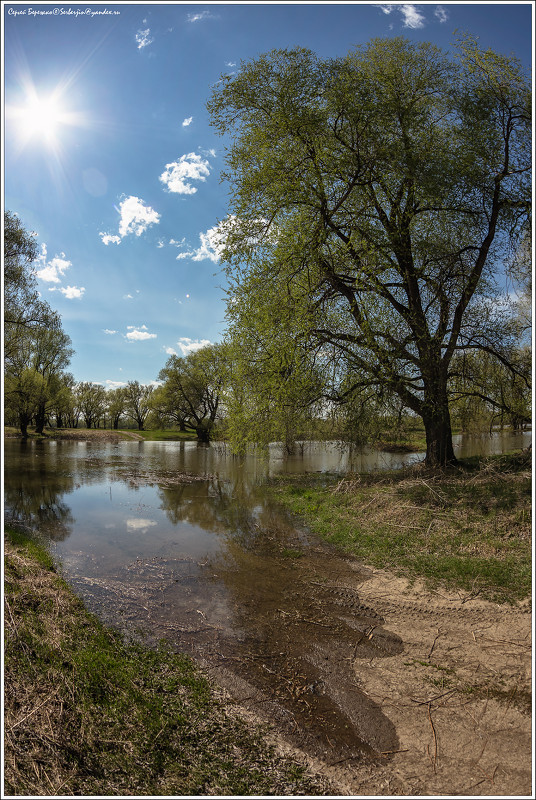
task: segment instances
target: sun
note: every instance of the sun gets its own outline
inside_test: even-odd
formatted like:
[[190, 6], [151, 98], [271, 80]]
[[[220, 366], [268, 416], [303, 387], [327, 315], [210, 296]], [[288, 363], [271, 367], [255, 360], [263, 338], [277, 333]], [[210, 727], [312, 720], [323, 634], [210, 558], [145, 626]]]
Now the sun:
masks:
[[22, 138], [26, 140], [37, 139], [47, 143], [52, 143], [57, 136], [62, 125], [68, 121], [68, 115], [58, 99], [52, 95], [47, 97], [33, 96], [27, 99], [26, 103], [16, 110], [15, 116], [17, 120], [18, 128]]
[[30, 87], [17, 104], [6, 106], [6, 118], [13, 125], [12, 129], [20, 148], [32, 143], [36, 145], [43, 145], [53, 149], [59, 147], [64, 131], [68, 126], [77, 126], [85, 124], [85, 120], [82, 114], [71, 111], [67, 106], [60, 90], [55, 90], [49, 94], [39, 93], [34, 87]]
[[58, 101], [53, 97], [45, 98], [41, 99], [36, 97], [29, 100], [26, 106], [20, 109], [19, 120], [19, 125], [22, 133], [28, 138], [38, 137], [47, 140], [54, 138], [65, 117], [65, 113]]

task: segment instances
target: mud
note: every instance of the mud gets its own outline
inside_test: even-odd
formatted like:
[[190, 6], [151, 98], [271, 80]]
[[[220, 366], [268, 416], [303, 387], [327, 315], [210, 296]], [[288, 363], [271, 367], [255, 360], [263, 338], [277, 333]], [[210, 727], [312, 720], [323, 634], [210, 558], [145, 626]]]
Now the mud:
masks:
[[[285, 531], [283, 549], [277, 535], [249, 554], [199, 564], [190, 558], [138, 560], [111, 579], [78, 579], [78, 586], [98, 607], [100, 616], [132, 633], [134, 625], [146, 641], [168, 640], [174, 648], [191, 653], [225, 692], [226, 702], [253, 720], [268, 723], [273, 743], [331, 781], [334, 795], [388, 795], [531, 795], [531, 629], [529, 607], [501, 607], [470, 596], [430, 593], [388, 573], [367, 568], [318, 541]], [[204, 580], [213, 584], [208, 592]]]

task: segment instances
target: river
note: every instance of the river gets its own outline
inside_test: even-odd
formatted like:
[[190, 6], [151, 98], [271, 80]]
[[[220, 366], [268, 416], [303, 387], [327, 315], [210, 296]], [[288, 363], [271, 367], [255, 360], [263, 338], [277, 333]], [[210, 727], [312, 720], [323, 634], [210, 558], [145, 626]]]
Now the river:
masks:
[[[266, 454], [234, 458], [223, 445], [200, 446], [195, 442], [124, 441], [113, 443], [53, 440], [25, 442], [7, 439], [4, 444], [5, 516], [38, 530], [45, 537], [68, 582], [104, 622], [153, 644], [164, 638], [176, 649], [190, 653], [241, 702], [245, 695], [289, 736], [316, 754], [345, 759], [396, 751], [396, 733], [372, 701], [356, 692], [353, 665], [356, 658], [371, 656], [372, 646], [362, 632], [369, 626], [378, 627], [373, 652], [376, 658], [398, 652], [402, 645], [395, 633], [381, 633], [381, 620], [361, 603], [356, 588], [363, 568], [298, 527], [264, 494], [265, 477], [287, 472], [343, 472], [398, 467], [423, 458], [423, 454], [396, 454], [352, 449], [333, 443], [304, 443], [293, 457], [284, 457], [276, 446]], [[531, 443], [531, 432], [454, 439], [458, 455], [521, 449]]]

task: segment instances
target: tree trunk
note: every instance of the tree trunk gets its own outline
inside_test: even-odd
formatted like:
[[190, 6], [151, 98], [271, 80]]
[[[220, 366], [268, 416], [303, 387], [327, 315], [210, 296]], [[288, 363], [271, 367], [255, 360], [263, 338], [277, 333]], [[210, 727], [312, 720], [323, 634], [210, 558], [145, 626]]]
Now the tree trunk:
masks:
[[28, 415], [22, 412], [19, 415], [19, 425], [21, 433], [23, 438], [28, 438], [28, 426], [30, 419]]
[[457, 462], [453, 447], [450, 415], [446, 382], [446, 378], [442, 377], [432, 381], [425, 389], [425, 395], [422, 414], [426, 435], [426, 465], [430, 467], [443, 467]]
[[198, 438], [198, 441], [205, 443], [209, 443], [210, 439], [210, 430], [212, 426], [204, 422], [202, 422], [196, 426], [196, 434]]
[[35, 417], [35, 421], [36, 425], [35, 430], [36, 434], [43, 434], [46, 418], [46, 413], [44, 404], [40, 404]]

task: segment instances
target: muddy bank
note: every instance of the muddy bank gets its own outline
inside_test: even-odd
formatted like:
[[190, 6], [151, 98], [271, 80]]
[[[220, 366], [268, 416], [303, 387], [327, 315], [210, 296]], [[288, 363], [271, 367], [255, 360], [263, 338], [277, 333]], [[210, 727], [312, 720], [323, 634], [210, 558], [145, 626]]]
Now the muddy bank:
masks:
[[[273, 542], [265, 541], [264, 563], [252, 554], [248, 570], [232, 560], [198, 564], [186, 559], [140, 561], [129, 564], [128, 575], [117, 573], [114, 578], [74, 580], [78, 590], [97, 606], [101, 617], [131, 633], [136, 625], [147, 642], [165, 638], [177, 649], [192, 655], [227, 693], [229, 702], [247, 714], [270, 725], [272, 738], [284, 752], [291, 752], [333, 782], [338, 795], [529, 795], [531, 787], [530, 659], [530, 615], [527, 607], [500, 606], [469, 596], [427, 592], [385, 572], [369, 569], [318, 541], [296, 537], [289, 550], [289, 531], [281, 550], [274, 530]], [[199, 570], [216, 584], [211, 595], [201, 589]]]
[[[41, 439], [67, 440], [105, 442], [118, 442], [126, 439], [143, 440], [142, 436], [132, 431], [116, 431], [104, 429], [86, 429], [67, 428], [63, 429], [46, 429], [42, 436], [30, 435], [30, 438]], [[13, 429], [9, 430], [4, 430], [4, 438], [15, 439], [23, 439], [22, 435]]]

